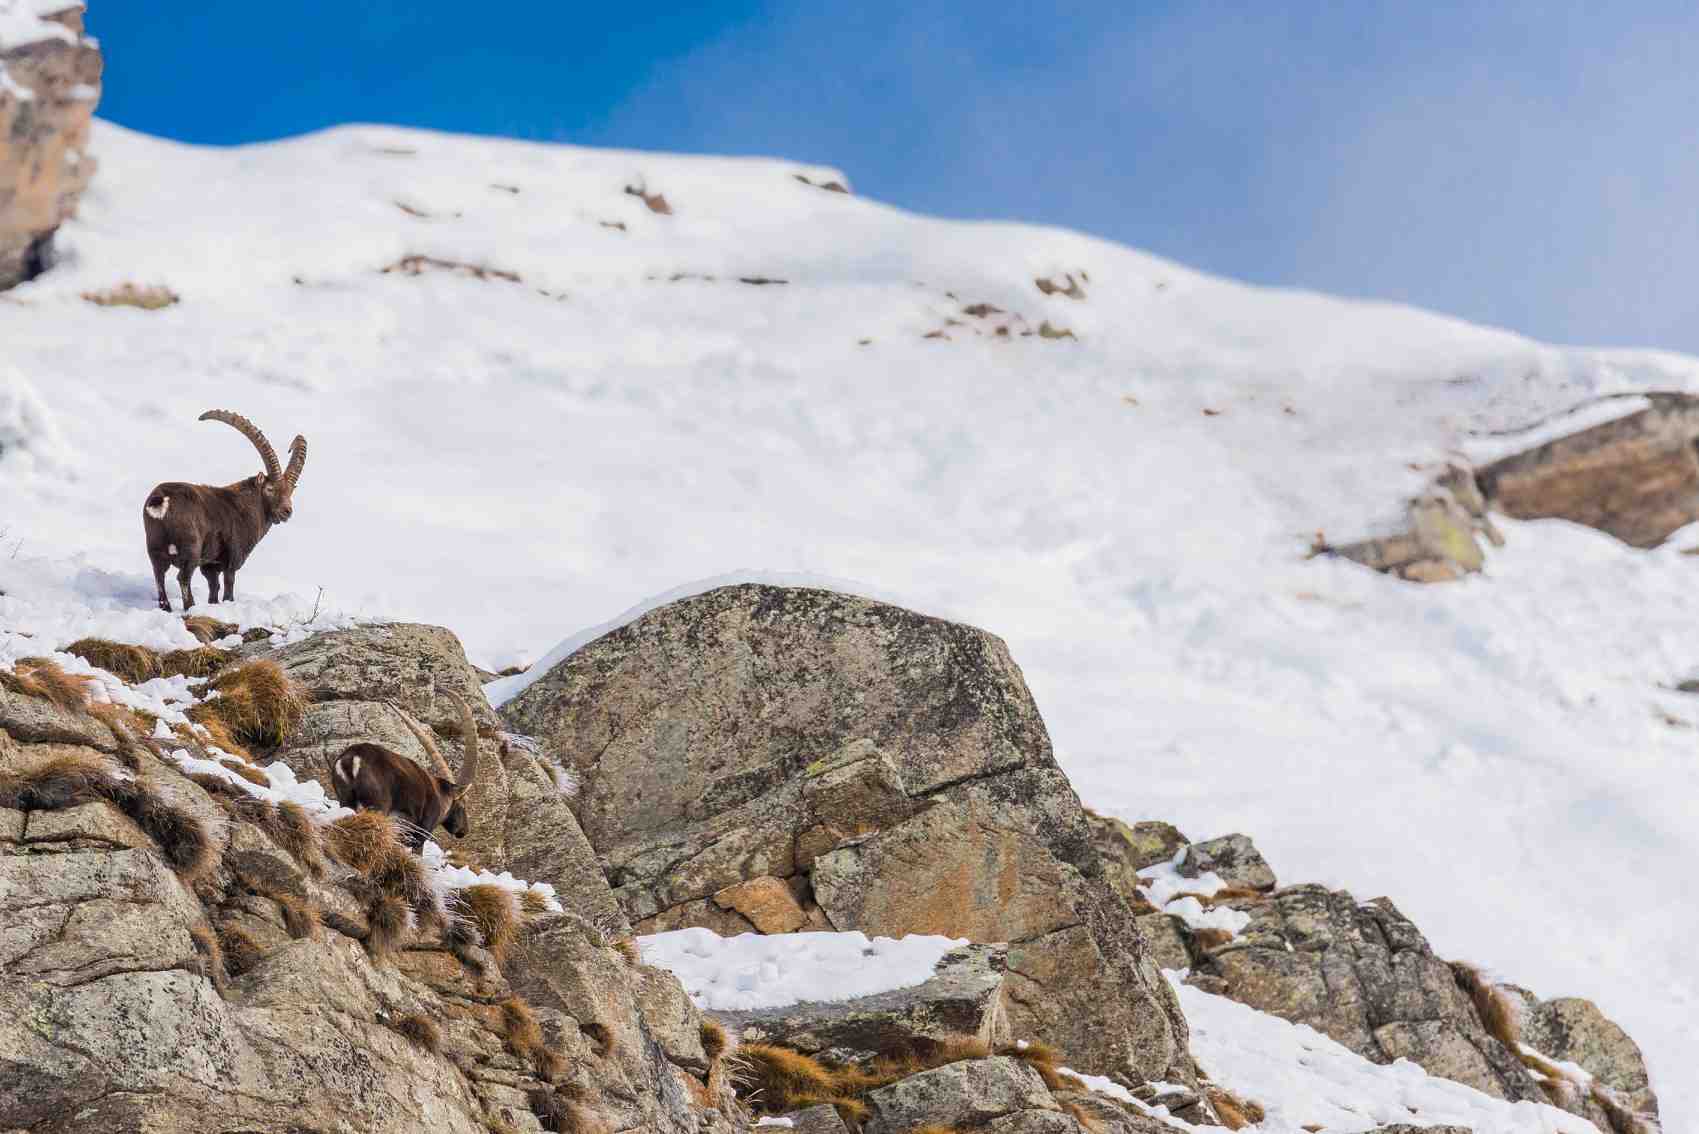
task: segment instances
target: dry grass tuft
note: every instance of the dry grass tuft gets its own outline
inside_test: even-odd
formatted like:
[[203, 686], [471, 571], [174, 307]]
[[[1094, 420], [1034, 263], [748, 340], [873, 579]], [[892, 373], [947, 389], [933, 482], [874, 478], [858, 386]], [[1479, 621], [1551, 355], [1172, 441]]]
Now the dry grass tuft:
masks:
[[260, 787], [269, 788], [270, 784], [269, 778], [258, 768], [244, 761], [234, 758], [225, 758], [218, 761], [220, 765], [250, 783]]
[[65, 647], [64, 652], [69, 653], [132, 684], [148, 680], [160, 675], [160, 662], [158, 653], [144, 647], [96, 638], [83, 638]]
[[560, 1091], [547, 1088], [535, 1088], [528, 1093], [527, 1100], [542, 1129], [560, 1134], [609, 1134], [610, 1127], [581, 1104], [568, 1098]]
[[230, 977], [239, 977], [257, 967], [264, 960], [265, 952], [251, 935], [237, 925], [225, 925], [218, 928], [218, 941], [221, 948], [224, 970]]
[[1242, 1098], [1225, 1088], [1212, 1084], [1205, 1084], [1204, 1091], [1221, 1122], [1229, 1130], [1239, 1130], [1261, 1123], [1266, 1117], [1264, 1110], [1259, 1104]]
[[614, 948], [623, 956], [628, 963], [634, 967], [642, 965], [643, 961], [640, 949], [634, 937], [627, 936], [617, 939], [612, 943]]
[[1007, 1045], [997, 1050], [997, 1054], [1016, 1058], [1025, 1062], [1037, 1072], [1047, 1087], [1052, 1091], [1069, 1089], [1061, 1073], [1062, 1055], [1058, 1049], [1044, 1042], [1032, 1041], [1023, 1046]]
[[1456, 984], [1469, 996], [1485, 1030], [1502, 1044], [1514, 1055], [1521, 1055], [1520, 1012], [1510, 996], [1490, 981], [1480, 968], [1465, 962], [1454, 962], [1451, 966]]
[[159, 656], [161, 676], [171, 676], [208, 677], [223, 668], [234, 655], [221, 649], [207, 645], [190, 649], [181, 649], [169, 651]]
[[206, 759], [215, 760], [219, 758], [210, 750], [214, 749], [241, 760], [252, 762], [252, 756], [230, 731], [222, 720], [209, 714], [201, 714], [205, 719], [198, 722], [200, 730], [188, 725], [178, 725], [175, 730], [177, 737]]
[[152, 731], [151, 715], [145, 716], [135, 711], [111, 702], [91, 702], [87, 709], [88, 713], [106, 725], [113, 735], [118, 745], [117, 758], [130, 771], [139, 771], [142, 765], [141, 754], [152, 749], [139, 737], [148, 737]]
[[507, 1047], [510, 1052], [523, 1058], [531, 1059], [546, 1046], [542, 1032], [528, 1004], [518, 997], [510, 997], [500, 1005], [501, 1024]]
[[53, 660], [46, 658], [25, 658], [16, 663], [6, 684], [12, 691], [28, 696], [48, 700], [61, 708], [75, 712], [86, 711], [89, 703], [88, 684], [92, 680], [89, 676], [68, 674]]
[[548, 912], [547, 907], [548, 899], [542, 892], [528, 889], [519, 895], [522, 912], [527, 916], [535, 916]]
[[274, 661], [261, 658], [221, 672], [211, 681], [211, 687], [219, 696], [196, 706], [190, 717], [204, 724], [204, 716], [221, 720], [239, 742], [266, 747], [280, 746], [303, 717], [307, 703], [306, 692]]
[[216, 862], [217, 853], [204, 827], [195, 817], [170, 805], [145, 780], [120, 778], [98, 761], [82, 756], [59, 756], [20, 770], [0, 774], [0, 806], [23, 810], [59, 810], [98, 800], [114, 805], [146, 832], [172, 867], [183, 879], [191, 881], [205, 874]]
[[84, 300], [100, 307], [128, 307], [151, 311], [166, 308], [179, 302], [180, 297], [165, 285], [141, 285], [125, 282], [115, 287], [101, 290], [83, 292], [81, 296]]
[[738, 1048], [738, 1067], [733, 1077], [734, 1089], [758, 1113], [779, 1114], [823, 1103], [836, 1103], [848, 1097], [835, 1073], [816, 1060], [793, 1050], [773, 1045], [745, 1043]]
[[1215, 949], [1225, 945], [1233, 940], [1233, 934], [1223, 929], [1206, 927], [1189, 929], [1192, 942], [1199, 948], [1206, 951]]
[[730, 1039], [725, 1029], [718, 1021], [705, 1016], [701, 1022], [699, 1032], [701, 1045], [707, 1058], [711, 1062], [719, 1059], [730, 1046]]
[[439, 1051], [441, 1042], [441, 1031], [437, 1024], [427, 1016], [421, 1013], [408, 1013], [389, 1022], [389, 1026], [422, 1050], [435, 1054]]
[[[867, 1067], [830, 1065], [791, 1049], [765, 1044], [741, 1044], [728, 1053], [721, 1049], [734, 1092], [759, 1114], [781, 1114], [811, 1105], [832, 1104], [846, 1123], [853, 1126], [864, 1119], [869, 1111], [859, 1096], [914, 1074], [959, 1061], [985, 1058], [993, 1053], [986, 1043], [974, 1036], [959, 1036], [944, 1039], [914, 1038], [895, 1049], [882, 1052]], [[1060, 1054], [1045, 1044], [1032, 1044], [1024, 1049], [1005, 1047], [997, 1053], [1026, 1060], [1053, 1090], [1071, 1087], [1059, 1071]], [[705, 1020], [703, 1040], [705, 1051], [711, 1046]]]
[[479, 930], [485, 949], [500, 963], [506, 956], [514, 941], [520, 925], [517, 904], [512, 893], [494, 884], [478, 884], [457, 891], [469, 917]]
[[261, 818], [260, 825], [267, 835], [288, 853], [315, 879], [322, 879], [327, 872], [327, 864], [323, 855], [317, 830], [305, 811], [300, 805], [290, 801], [284, 801], [266, 809]]
[[[958, 1036], [939, 1040], [918, 1037], [901, 1048], [883, 1053], [873, 1060], [866, 1073], [858, 1073], [852, 1068], [840, 1069], [840, 1083], [862, 1090], [884, 1085], [910, 1075], [959, 1061], [985, 1058], [992, 1054], [988, 1044], [977, 1037]], [[1012, 1049], [1005, 1054], [1014, 1054]]]
[[205, 923], [192, 926], [189, 933], [201, 961], [202, 975], [206, 977], [222, 995], [226, 986], [226, 973], [225, 962], [217, 936]]
[[320, 912], [310, 901], [287, 895], [270, 895], [281, 909], [287, 932], [295, 939], [310, 939], [319, 937], [320, 923]]
[[1098, 1119], [1076, 1102], [1069, 1101], [1060, 1103], [1062, 1111], [1075, 1119], [1088, 1134], [1103, 1134], [1103, 1128]]
[[341, 863], [369, 877], [384, 865], [400, 846], [394, 825], [387, 816], [375, 811], [358, 811], [352, 815], [343, 817], [328, 825], [323, 832], [326, 849]]
[[615, 1042], [612, 1031], [605, 1025], [596, 1021], [580, 1025], [581, 1031], [594, 1045], [599, 1058], [606, 1058], [615, 1052]]
[[411, 926], [411, 913], [408, 903], [400, 897], [389, 894], [381, 894], [371, 902], [367, 912], [369, 931], [365, 943], [368, 952], [375, 960], [394, 953], [406, 936]]
[[186, 630], [205, 646], [225, 637], [238, 633], [238, 625], [221, 621], [206, 615], [189, 614], [184, 616], [182, 620]]
[[[224, 778], [209, 772], [186, 773], [187, 778], [195, 783], [222, 805], [239, 803], [251, 799], [244, 791]], [[225, 806], [226, 812], [237, 818], [248, 818], [244, 812], [232, 806]]]

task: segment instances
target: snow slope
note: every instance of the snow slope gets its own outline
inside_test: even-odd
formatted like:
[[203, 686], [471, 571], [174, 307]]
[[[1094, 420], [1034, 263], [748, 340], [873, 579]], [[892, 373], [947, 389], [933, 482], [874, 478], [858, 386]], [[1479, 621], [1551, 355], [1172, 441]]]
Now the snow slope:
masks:
[[[1302, 555], [1318, 527], [1336, 541], [1368, 534], [1446, 454], [1600, 394], [1699, 386], [1699, 361], [1660, 353], [1560, 349], [1400, 307], [1240, 286], [1078, 234], [1015, 225], [939, 222], [800, 183], [835, 174], [790, 163], [591, 151], [362, 126], [227, 152], [183, 147], [100, 125], [93, 146], [103, 165], [51, 273], [0, 300], [0, 591], [30, 586], [23, 559], [58, 561], [90, 610], [148, 602], [139, 505], [156, 480], [233, 480], [258, 468], [240, 435], [194, 416], [221, 405], [254, 417], [281, 447], [298, 430], [313, 442], [292, 522], [267, 536], [238, 590], [304, 613], [323, 595], [323, 610], [424, 619], [454, 627], [485, 666], [527, 659], [652, 595], [744, 569], [825, 574], [1007, 637], [1084, 800], [1128, 819], [1166, 817], [1195, 838], [1246, 830], [1287, 881], [1316, 880], [1395, 898], [1446, 955], [1476, 960], [1538, 992], [1590, 996], [1646, 1045], [1672, 1131], [1699, 1130], [1699, 985], [1686, 951], [1699, 919], [1681, 884], [1699, 849], [1699, 704], [1659, 688], [1699, 669], [1692, 533], [1651, 554], [1558, 523], [1512, 524], [1485, 577], [1427, 590]], [[79, 293], [125, 283], [169, 285], [183, 302], [160, 312], [91, 306]], [[476, 265], [505, 276], [380, 270], [413, 254]], [[1084, 299], [1037, 289], [1070, 273]], [[666, 196], [672, 215], [654, 213], [629, 188]]]

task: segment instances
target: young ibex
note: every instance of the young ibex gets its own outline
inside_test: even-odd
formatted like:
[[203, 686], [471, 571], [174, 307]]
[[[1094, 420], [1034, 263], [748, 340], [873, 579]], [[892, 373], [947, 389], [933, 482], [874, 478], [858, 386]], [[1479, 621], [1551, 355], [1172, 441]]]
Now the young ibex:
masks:
[[438, 769], [434, 775], [411, 760], [380, 745], [364, 742], [349, 746], [331, 764], [332, 787], [341, 806], [379, 811], [402, 819], [402, 839], [416, 852], [439, 824], [456, 838], [465, 838], [470, 826], [461, 798], [474, 781], [479, 761], [477, 722], [465, 701], [450, 695], [460, 710], [464, 755], [458, 778], [451, 772], [433, 738], [400, 709], [395, 710]]
[[234, 599], [234, 577], [253, 549], [273, 524], [287, 522], [292, 514], [292, 495], [306, 459], [307, 442], [299, 435], [291, 442], [289, 467], [281, 468], [275, 450], [260, 430], [245, 417], [223, 410], [210, 410], [198, 419], [223, 422], [237, 429], [255, 445], [265, 465], [263, 473], [224, 487], [172, 482], [156, 485], [144, 504], [144, 529], [156, 583], [158, 604], [161, 610], [171, 611], [164, 580], [166, 568], [176, 566], [185, 611], [193, 606], [192, 575], [198, 568], [207, 580], [209, 603], [220, 602], [220, 573], [223, 579], [223, 598]]

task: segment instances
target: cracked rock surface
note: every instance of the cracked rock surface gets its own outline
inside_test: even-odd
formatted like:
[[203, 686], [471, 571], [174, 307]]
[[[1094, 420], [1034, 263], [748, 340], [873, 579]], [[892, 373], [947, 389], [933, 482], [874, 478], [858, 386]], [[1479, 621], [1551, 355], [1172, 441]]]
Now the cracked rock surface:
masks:
[[784, 881], [812, 926], [893, 936], [927, 932], [1009, 944], [1005, 994], [1011, 1032], [1058, 1045], [1080, 1069], [1142, 1081], [1196, 1082], [1178, 1003], [1147, 955], [1126, 901], [1110, 886], [1079, 800], [1055, 762], [1047, 730], [1006, 644], [987, 632], [862, 598], [818, 590], [750, 584], [726, 587], [662, 607], [588, 644], [502, 708], [509, 728], [540, 738], [550, 756], [578, 773], [582, 786], [574, 808], [620, 902], [640, 933], [698, 924], [722, 933], [754, 931], [756, 924], [715, 896], [756, 878]]

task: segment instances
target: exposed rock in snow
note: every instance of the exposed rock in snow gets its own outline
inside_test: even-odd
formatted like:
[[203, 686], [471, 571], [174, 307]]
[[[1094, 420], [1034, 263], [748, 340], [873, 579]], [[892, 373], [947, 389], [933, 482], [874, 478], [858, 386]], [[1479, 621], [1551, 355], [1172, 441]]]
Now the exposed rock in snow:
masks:
[[982, 630], [819, 589], [730, 586], [660, 608], [574, 652], [502, 708], [513, 729], [535, 736], [583, 777], [578, 816], [639, 929], [720, 922], [711, 897], [750, 877], [799, 878], [833, 928], [887, 936], [924, 933], [1009, 942], [1012, 1030], [1053, 1042], [1086, 1068], [1133, 1079], [1191, 1079], [1183, 1026], [1144, 950], [1126, 902], [1105, 882], [1079, 801], [1054, 762], [1045, 726], [1004, 643]]
[[78, 0], [0, 0], [0, 140], [0, 242], [0, 291], [28, 278], [45, 268], [49, 242], [57, 226], [75, 212], [77, 200], [96, 169], [96, 160], [87, 153], [92, 112], [98, 97], [103, 58], [94, 40], [83, 36], [83, 4]]

